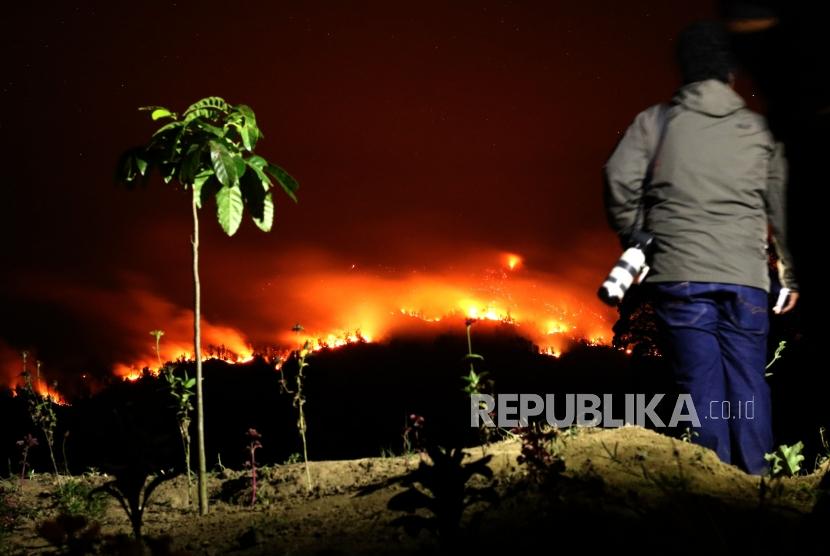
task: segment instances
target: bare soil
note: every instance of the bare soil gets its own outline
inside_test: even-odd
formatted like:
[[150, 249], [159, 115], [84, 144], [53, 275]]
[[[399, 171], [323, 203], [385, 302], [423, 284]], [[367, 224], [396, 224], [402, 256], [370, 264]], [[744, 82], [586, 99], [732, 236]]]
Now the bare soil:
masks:
[[[309, 492], [303, 463], [259, 468], [257, 502], [251, 506], [250, 470], [211, 472], [209, 482], [210, 514], [201, 518], [187, 501], [185, 477], [179, 477], [161, 485], [146, 508], [143, 532], [149, 541], [144, 548], [128, 542], [131, 530], [125, 511], [110, 497], [101, 516], [94, 519], [101, 526], [92, 545], [97, 553], [144, 554], [242, 555], [429, 554], [465, 547], [464, 552], [501, 547], [520, 549], [542, 545], [552, 549], [575, 543], [594, 549], [628, 546], [689, 555], [708, 547], [710, 553], [726, 553], [753, 547], [762, 555], [787, 546], [794, 535], [802, 540], [822, 528], [816, 525], [822, 491], [819, 486], [827, 466], [808, 475], [763, 482], [719, 461], [712, 451], [637, 427], [615, 429], [579, 429], [561, 436], [558, 445], [565, 469], [532, 481], [527, 466], [516, 462], [522, 445], [514, 439], [466, 451], [465, 462], [491, 455], [492, 483], [500, 501], [494, 504], [480, 503], [468, 508], [457, 536], [449, 541], [425, 530], [413, 536], [391, 522], [403, 513], [388, 509], [389, 499], [405, 489], [394, 480], [414, 471], [423, 455], [309, 463], [313, 487]], [[7, 514], [11, 505], [19, 514], [13, 529], [0, 540], [0, 554], [27, 555], [61, 553], [40, 534], [44, 525], [59, 514], [54, 477], [40, 474], [31, 479], [5, 481]], [[90, 475], [75, 478], [97, 487], [110, 479], [104, 475]], [[470, 481], [469, 486], [484, 487], [489, 482], [479, 477]]]

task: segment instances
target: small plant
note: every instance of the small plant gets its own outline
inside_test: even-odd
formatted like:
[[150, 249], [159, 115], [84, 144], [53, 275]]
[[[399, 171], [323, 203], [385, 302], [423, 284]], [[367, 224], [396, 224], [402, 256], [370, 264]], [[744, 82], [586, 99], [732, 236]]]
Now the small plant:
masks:
[[255, 429], [251, 428], [247, 431], [246, 436], [249, 441], [247, 448], [249, 459], [245, 462], [245, 466], [251, 469], [251, 487], [252, 491], [251, 504], [253, 507], [256, 503], [257, 487], [257, 467], [255, 457], [255, 451], [263, 446], [260, 441], [261, 435]]
[[[287, 385], [285, 380], [284, 369], [280, 382], [281, 388], [287, 393], [293, 395], [293, 406], [297, 408], [298, 416], [297, 427], [302, 441], [303, 451], [303, 460], [305, 464], [305, 468], [307, 483], [307, 490], [310, 492], [312, 488], [307, 446], [307, 424], [304, 409], [306, 399], [303, 393], [304, 377], [304, 371], [308, 364], [306, 360], [311, 354], [311, 342], [306, 340], [301, 348], [295, 352], [297, 363], [297, 367], [295, 380], [296, 390], [291, 390]], [[296, 324], [291, 330], [298, 334], [305, 329], [299, 324]]]
[[[419, 467], [403, 477], [392, 480], [410, 488], [390, 498], [388, 505], [389, 510], [402, 511], [408, 514], [394, 520], [393, 524], [403, 526], [408, 533], [415, 536], [423, 528], [435, 533], [444, 542], [452, 542], [458, 533], [465, 509], [479, 502], [496, 502], [496, 492], [491, 484], [485, 487], [474, 487], [467, 485], [471, 478], [477, 475], [489, 480], [493, 477], [492, 471], [487, 465], [492, 455], [464, 464], [464, 451], [460, 448], [443, 449], [437, 446], [426, 448], [433, 465], [421, 460]], [[427, 510], [432, 516], [426, 517], [414, 513], [421, 508]]]
[[20, 478], [21, 482], [25, 479], [28, 460], [28, 456], [30, 449], [38, 445], [38, 442], [36, 438], [30, 434], [28, 434], [22, 439], [17, 441], [16, 444], [20, 449], [21, 453], [21, 458], [20, 462], [21, 466]]
[[690, 427], [687, 427], [680, 437], [681, 441], [688, 443], [692, 443], [694, 439], [699, 436], [699, 433], [695, 431]]
[[302, 460], [302, 456], [300, 453], [296, 452], [289, 455], [289, 457], [283, 463], [287, 465], [300, 463]]
[[561, 431], [557, 428], [535, 424], [513, 431], [521, 438], [522, 444], [521, 452], [517, 459], [518, 463], [526, 465], [531, 479], [538, 482], [553, 473], [558, 474], [565, 470], [564, 461], [559, 452], [558, 442]]
[[477, 319], [469, 318], [465, 320], [468, 352], [463, 359], [469, 362], [470, 368], [469, 374], [463, 377], [464, 385], [463, 391], [469, 395], [478, 394], [482, 394], [483, 379], [487, 373], [476, 374], [475, 369], [475, 361], [483, 361], [484, 357], [472, 352], [471, 333], [471, 328]]
[[55, 492], [55, 497], [57, 502], [57, 506], [61, 513], [70, 516], [82, 516], [97, 519], [101, 517], [104, 511], [106, 502], [104, 493], [100, 492], [94, 492], [94, 489], [84, 482], [77, 479], [70, 478], [59, 485]]
[[403, 441], [403, 453], [405, 457], [416, 451], [423, 456], [422, 436], [425, 420], [423, 416], [414, 414], [410, 414], [404, 427], [402, 435]]
[[199, 212], [205, 202], [213, 197], [216, 201], [218, 222], [227, 236], [234, 236], [242, 221], [246, 205], [257, 227], [266, 232], [271, 230], [274, 216], [273, 181], [296, 203], [298, 184], [285, 170], [253, 152], [262, 134], [257, 124], [254, 111], [245, 104], [232, 105], [219, 97], [207, 97], [195, 102], [180, 114], [159, 106], [147, 106], [139, 109], [148, 112], [153, 121], [167, 121], [153, 133], [148, 144], [131, 149], [122, 155], [118, 173], [119, 180], [127, 184], [148, 178], [153, 166], [159, 170], [165, 183], [176, 181], [190, 192], [193, 232], [191, 236], [194, 301], [194, 351], [196, 382], [196, 445], [198, 469], [198, 495], [200, 516], [208, 514], [207, 465], [205, 446], [201, 330], [201, 283], [199, 272], [200, 221]]
[[[779, 343], [774, 353], [773, 358], [766, 366], [765, 369], [769, 370], [774, 363], [781, 358], [781, 354], [782, 354], [786, 347], [787, 341], [783, 340], [779, 342]], [[770, 377], [773, 373], [768, 371], [764, 376]]]
[[155, 341], [155, 349], [157, 357], [158, 364], [160, 369], [163, 367], [160, 354], [160, 340], [163, 335], [164, 337], [165, 331], [158, 329], [149, 332], [150, 335], [154, 337]]
[[190, 458], [191, 452], [189, 431], [193, 406], [191, 400], [195, 395], [194, 388], [196, 382], [195, 378], [189, 378], [185, 369], [182, 377], [176, 376], [171, 368], [167, 368], [164, 374], [170, 393], [176, 399], [176, 417], [184, 454], [185, 471], [187, 480], [187, 505], [191, 504], [192, 494], [192, 484]]
[[[28, 352], [24, 351], [22, 355], [23, 359], [23, 372], [24, 386], [18, 391], [26, 398], [28, 411], [33, 425], [42, 432], [46, 441], [55, 477], [60, 476], [54, 455], [54, 434], [57, 424], [57, 419], [52, 398], [48, 395], [41, 395], [35, 388], [31, 374], [27, 369]], [[41, 362], [37, 360], [37, 382], [41, 383]]]
[[805, 459], [801, 453], [803, 449], [803, 443], [800, 441], [791, 446], [781, 445], [773, 452], [765, 455], [765, 460], [771, 463], [770, 477], [775, 478], [784, 476], [791, 477], [797, 475], [801, 469], [801, 462]]
[[63, 461], [64, 473], [67, 475], [71, 475], [68, 460], [66, 448], [67, 442], [70, 436], [70, 431], [68, 430], [64, 432], [62, 440], [61, 447]]
[[818, 469], [827, 462], [830, 458], [830, 443], [826, 437], [827, 429], [823, 426], [819, 428], [819, 435], [820, 441], [822, 448], [823, 453], [816, 456], [815, 468]]
[[[473, 318], [467, 318], [465, 322], [468, 352], [463, 359], [469, 362], [469, 373], [461, 378], [464, 384], [462, 390], [469, 396], [492, 393], [494, 389], [494, 385], [492, 380], [486, 378], [489, 373], [485, 372], [477, 373], [475, 369], [475, 361], [484, 361], [484, 357], [472, 351], [471, 332], [472, 325], [478, 320]], [[496, 429], [488, 427], [481, 423], [479, 426], [479, 434], [481, 442], [482, 454], [486, 454], [486, 446], [500, 433], [504, 433], [508, 432], [501, 429]], [[479, 408], [482, 409], [486, 408], [485, 402], [479, 401]], [[490, 412], [491, 419], [494, 416], [494, 412]]]
[[163, 483], [176, 477], [179, 473], [174, 470], [162, 470], [156, 471], [138, 461], [132, 461], [127, 465], [113, 469], [114, 480], [92, 491], [92, 494], [99, 492], [106, 492], [115, 498], [123, 508], [130, 521], [135, 539], [141, 541], [141, 532], [143, 521], [143, 513], [154, 490]]

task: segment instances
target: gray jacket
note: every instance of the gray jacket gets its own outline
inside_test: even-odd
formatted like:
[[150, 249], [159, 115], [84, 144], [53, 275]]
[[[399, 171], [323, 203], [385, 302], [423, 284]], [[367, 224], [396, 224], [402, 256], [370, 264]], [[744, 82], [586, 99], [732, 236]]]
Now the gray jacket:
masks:
[[[730, 283], [756, 287], [769, 291], [767, 240], [770, 229], [780, 261], [779, 274], [783, 285], [797, 290], [787, 244], [785, 195], [786, 165], [782, 147], [775, 143], [762, 116], [746, 108], [743, 99], [730, 87], [715, 79], [690, 84], [680, 88], [661, 119], [661, 105], [653, 106], [638, 114], [605, 166], [606, 179], [605, 204], [610, 225], [622, 237], [641, 227], [655, 236], [648, 282], [689, 281]], [[652, 180], [644, 188], [644, 180], [652, 160]]]

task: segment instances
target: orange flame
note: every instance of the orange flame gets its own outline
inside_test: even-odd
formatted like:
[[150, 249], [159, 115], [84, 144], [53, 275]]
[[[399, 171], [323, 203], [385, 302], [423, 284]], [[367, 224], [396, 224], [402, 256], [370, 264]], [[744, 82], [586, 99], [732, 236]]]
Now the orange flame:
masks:
[[[5, 381], [15, 397], [17, 394], [17, 388], [27, 388], [27, 378], [24, 374], [21, 365], [21, 361], [7, 348], [0, 343], [0, 359], [3, 359], [5, 369], [7, 372], [12, 369], [17, 369], [8, 373], [10, 380]], [[38, 369], [35, 373], [29, 372], [28, 379], [31, 383], [32, 390], [38, 395], [44, 398], [48, 398], [54, 403], [61, 405], [68, 405], [64, 398], [56, 389], [56, 384], [50, 385], [43, 377]]]
[[42, 397], [48, 397], [55, 403], [59, 405], [68, 405], [64, 398], [59, 394], [55, 388], [47, 384], [46, 381], [41, 378], [32, 381], [35, 392]]
[[[521, 328], [523, 334], [540, 347], [540, 352], [558, 358], [572, 340], [585, 339], [591, 345], [603, 345], [610, 336], [609, 314], [581, 302], [586, 296], [572, 286], [552, 285], [550, 276], [526, 269], [520, 274], [509, 273], [523, 264], [522, 257], [511, 252], [499, 255], [504, 271], [486, 271], [483, 278], [457, 273], [414, 274], [404, 277], [383, 277], [364, 274], [354, 263], [344, 272], [319, 271], [297, 272], [296, 283], [282, 284], [273, 306], [290, 306], [300, 315], [307, 315], [308, 329], [292, 330], [288, 323], [281, 323], [261, 344], [277, 346], [278, 358], [284, 360], [292, 351], [308, 341], [312, 351], [389, 338], [415, 318], [427, 323], [436, 323], [455, 317], [507, 323]], [[234, 328], [203, 322], [203, 343], [222, 347], [203, 350], [203, 359], [218, 358], [233, 363], [249, 361], [254, 355], [253, 343]], [[115, 374], [134, 381], [141, 376], [141, 369], [158, 367], [158, 360], [149, 340], [145, 357], [129, 364], [119, 363], [114, 370]], [[192, 359], [192, 345], [187, 337], [165, 337], [161, 341], [161, 360]]]
[[[203, 344], [201, 356], [202, 361], [217, 359], [232, 363], [245, 363], [253, 360], [255, 354], [253, 349], [240, 332], [232, 328], [216, 326], [203, 322]], [[124, 363], [117, 363], [113, 369], [115, 375], [130, 381], [138, 380], [142, 375], [144, 369], [148, 370], [151, 375], [157, 376], [160, 370], [160, 364], [169, 361], [190, 361], [194, 360], [192, 340], [178, 338], [172, 341], [161, 340], [159, 347], [159, 356], [149, 355], [128, 364]]]
[[[387, 340], [413, 326], [413, 318], [429, 325], [439, 323], [455, 327], [455, 318], [462, 333], [464, 318], [506, 323], [518, 328], [520, 334], [537, 345], [542, 353], [558, 358], [574, 340], [586, 340], [592, 345], [607, 344], [616, 314], [597, 301], [593, 287], [594, 272], [591, 268], [575, 266], [569, 270], [568, 278], [527, 266], [523, 257], [514, 253], [487, 253], [468, 258], [461, 267], [442, 270], [400, 272], [386, 268], [371, 272], [356, 264], [344, 264], [304, 252], [276, 262], [277, 272], [262, 271], [263, 278], [247, 286], [249, 298], [228, 300], [246, 303], [244, 310], [236, 311], [234, 306], [219, 308], [224, 319], [233, 318], [231, 322], [216, 323], [214, 314], [202, 318], [202, 359], [221, 359], [235, 364], [250, 361], [258, 351], [270, 361], [284, 359], [308, 340], [313, 351], [357, 343]], [[131, 381], [140, 378], [144, 368], [155, 375], [165, 361], [193, 360], [192, 312], [138, 286], [129, 286], [118, 291], [79, 290], [64, 298], [78, 300], [80, 310], [92, 307], [106, 308], [101, 320], [121, 323], [130, 356], [113, 365], [113, 374]], [[152, 329], [164, 329], [157, 355], [155, 339], [147, 333]], [[297, 320], [306, 328], [298, 333], [291, 330]], [[14, 379], [13, 373], [6, 369], [6, 383]], [[0, 358], [5, 359], [4, 350], [0, 349]], [[132, 315], [124, 322], [122, 314]]]
[[[359, 330], [366, 340], [385, 340], [407, 326], [407, 319], [415, 318], [427, 323], [437, 323], [455, 317], [502, 322], [520, 327], [523, 335], [538, 345], [543, 352], [561, 354], [573, 340], [586, 339], [593, 345], [605, 344], [611, 336], [611, 324], [616, 315], [597, 302], [595, 292], [583, 285], [563, 284], [558, 277], [525, 268], [521, 273], [509, 272], [523, 264], [522, 256], [510, 253], [498, 254], [499, 269], [486, 269], [478, 276], [468, 270], [444, 272], [397, 274], [391, 277], [370, 275], [351, 267], [347, 273], [313, 270], [298, 273], [297, 281], [280, 284], [278, 303], [290, 306], [306, 319], [303, 323], [316, 332], [302, 338], [326, 338], [332, 329], [337, 337], [346, 337], [350, 330]], [[282, 332], [272, 337], [282, 346], [298, 345], [300, 338], [283, 325]]]

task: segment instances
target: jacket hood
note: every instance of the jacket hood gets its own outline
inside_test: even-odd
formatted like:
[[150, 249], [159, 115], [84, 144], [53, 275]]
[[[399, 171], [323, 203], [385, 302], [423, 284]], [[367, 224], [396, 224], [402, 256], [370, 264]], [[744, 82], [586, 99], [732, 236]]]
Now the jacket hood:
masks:
[[674, 96], [673, 101], [692, 110], [716, 117], [724, 117], [744, 107], [746, 102], [728, 85], [718, 80], [712, 79], [688, 84], [679, 89]]

